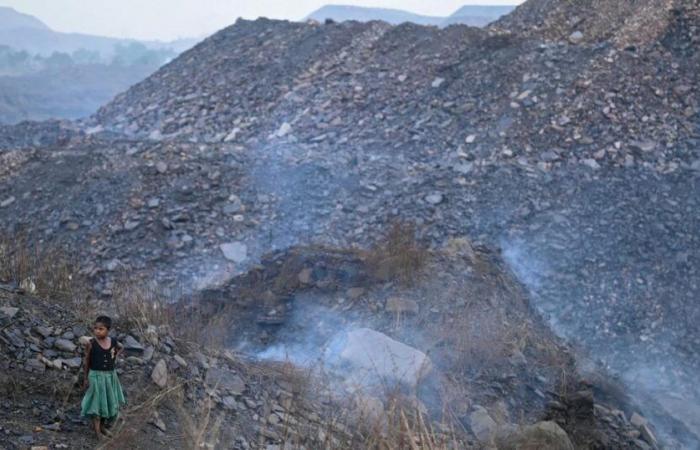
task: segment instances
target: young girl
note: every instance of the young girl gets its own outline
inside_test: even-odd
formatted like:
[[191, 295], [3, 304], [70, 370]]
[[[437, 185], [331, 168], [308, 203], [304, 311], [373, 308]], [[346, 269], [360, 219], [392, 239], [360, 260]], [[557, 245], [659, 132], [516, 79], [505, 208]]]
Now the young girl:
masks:
[[94, 430], [98, 438], [111, 435], [105, 427], [105, 420], [113, 420], [118, 416], [119, 408], [126, 403], [115, 369], [115, 361], [124, 347], [114, 339], [109, 337], [109, 331], [113, 322], [108, 316], [98, 316], [94, 323], [93, 332], [95, 337], [90, 340], [85, 349], [84, 373], [85, 377], [84, 385], [86, 392], [81, 404], [81, 415], [85, 417], [91, 417]]

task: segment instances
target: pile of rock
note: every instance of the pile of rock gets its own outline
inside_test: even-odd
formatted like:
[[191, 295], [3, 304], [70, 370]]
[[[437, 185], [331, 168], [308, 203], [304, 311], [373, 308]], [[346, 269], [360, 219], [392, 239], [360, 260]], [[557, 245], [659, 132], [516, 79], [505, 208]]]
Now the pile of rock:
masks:
[[560, 0], [532, 0], [522, 5], [513, 12], [492, 24], [493, 28], [508, 30], [517, 33], [552, 40], [570, 41], [575, 44], [583, 42], [597, 42], [612, 40], [621, 46], [646, 44], [660, 37], [672, 19], [674, 10], [689, 6], [691, 2], [680, 0], [646, 0], [640, 1], [628, 0], [610, 1], [590, 0], [571, 2]]
[[[167, 285], [218, 286], [256, 265], [266, 253], [298, 244], [319, 243], [337, 247], [368, 246], [395, 220], [415, 221], [426, 244], [436, 249], [453, 237], [468, 234], [493, 247], [502, 246], [514, 270], [535, 292], [536, 304], [565, 335], [582, 339], [617, 372], [644, 376], [647, 366], [659, 367], [669, 356], [677, 360], [678, 379], [666, 379], [667, 398], [696, 398], [691, 382], [700, 367], [696, 278], [700, 241], [695, 230], [699, 217], [697, 177], [700, 172], [698, 113], [700, 15], [696, 4], [666, 0], [573, 2], [530, 1], [490, 30], [458, 26], [435, 29], [406, 24], [394, 27], [382, 23], [302, 24], [266, 20], [244, 21], [222, 30], [114, 100], [85, 122], [26, 124], [0, 129], [0, 230], [23, 230], [36, 241], [66, 243], [104, 300], [114, 296], [123, 272]], [[79, 355], [64, 342], [71, 332], [74, 346], [81, 333], [71, 323], [54, 329], [44, 338], [28, 323], [0, 334], [18, 356], [12, 369], [68, 368]], [[164, 374], [189, 371], [175, 357], [172, 346], [158, 347], [131, 335], [155, 352], [149, 361], [131, 361], [163, 384]], [[449, 313], [454, 306], [413, 304], [376, 297], [367, 307], [399, 317]], [[692, 430], [700, 419], [700, 411], [684, 414], [677, 416]], [[346, 296], [344, 306], [365, 300]], [[530, 357], [513, 353], [513, 362]]]

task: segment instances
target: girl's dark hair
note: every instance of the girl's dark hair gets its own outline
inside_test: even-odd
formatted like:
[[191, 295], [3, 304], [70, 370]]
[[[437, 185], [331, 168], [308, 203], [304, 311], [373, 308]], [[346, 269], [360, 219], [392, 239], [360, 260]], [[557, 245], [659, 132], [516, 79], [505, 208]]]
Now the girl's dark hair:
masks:
[[107, 329], [110, 329], [112, 325], [112, 320], [110, 317], [102, 315], [103, 316], [98, 316], [95, 321], [95, 323], [99, 323], [104, 324]]

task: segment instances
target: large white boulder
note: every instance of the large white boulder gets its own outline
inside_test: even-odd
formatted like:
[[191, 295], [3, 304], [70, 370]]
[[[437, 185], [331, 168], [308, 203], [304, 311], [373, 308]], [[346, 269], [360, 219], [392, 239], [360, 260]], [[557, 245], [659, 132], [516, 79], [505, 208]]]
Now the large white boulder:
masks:
[[342, 365], [347, 371], [348, 381], [365, 386], [373, 386], [399, 383], [414, 388], [432, 369], [432, 364], [428, 356], [419, 350], [397, 341], [382, 333], [368, 328], [360, 328], [341, 334], [328, 349], [330, 362]]

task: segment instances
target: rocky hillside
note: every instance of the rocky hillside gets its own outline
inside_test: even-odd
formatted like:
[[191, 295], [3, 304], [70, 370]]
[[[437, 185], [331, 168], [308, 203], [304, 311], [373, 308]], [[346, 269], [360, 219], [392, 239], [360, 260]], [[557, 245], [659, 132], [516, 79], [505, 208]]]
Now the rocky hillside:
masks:
[[678, 14], [697, 14], [697, 2], [690, 0], [624, 0], [613, 2], [602, 0], [569, 1], [563, 0], [538, 0], [529, 1], [518, 7], [514, 13], [504, 17], [496, 23], [495, 27], [511, 30], [523, 35], [536, 36], [550, 40], [563, 40], [595, 42], [610, 40], [621, 47], [647, 44], [661, 37]]
[[[328, 279], [339, 291], [320, 299], [295, 286], [287, 291], [242, 291], [251, 276], [266, 280], [264, 260], [300, 245], [369, 250], [393, 222], [413, 222], [420, 244], [439, 255], [451, 240], [464, 239], [493, 257], [492, 285], [472, 293], [454, 273], [444, 285], [473, 298], [520, 313], [510, 317], [482, 311], [510, 331], [528, 322], [546, 324], [619, 379], [638, 408], [619, 415], [618, 434], [603, 431], [609, 442], [639, 447], [695, 448], [700, 427], [700, 393], [693, 379], [700, 368], [697, 297], [700, 166], [698, 7], [691, 2], [586, 2], [550, 2], [531, 0], [488, 30], [457, 26], [445, 28], [351, 22], [322, 24], [243, 20], [217, 33], [116, 98], [87, 121], [30, 123], [0, 129], [0, 228], [10, 236], [25, 235], [31, 244], [58, 247], [75, 254], [94, 294], [105, 306], [116, 300], [125, 277], [136, 283], [155, 283], [177, 300], [194, 295], [216, 314], [234, 303], [234, 328], [256, 343], [234, 341], [242, 355], [255, 360], [292, 351], [272, 345], [273, 341], [295, 342], [298, 331], [310, 322], [323, 344], [330, 338], [324, 311], [296, 308], [308, 294], [327, 309], [351, 309], [361, 325], [426, 353], [435, 326], [453, 328], [446, 319], [473, 317], [434, 299], [421, 303], [449, 271], [450, 264], [437, 265], [427, 272], [428, 284], [404, 292], [352, 278], [363, 271], [349, 262], [338, 280], [329, 269], [294, 274], [292, 280]], [[388, 294], [408, 297], [422, 306], [412, 327], [431, 336], [423, 343], [371, 318], [387, 308]], [[577, 435], [570, 425], [578, 421], [549, 413], [537, 408], [527, 423], [553, 418], [580, 448], [611, 448], [601, 436]], [[494, 392], [479, 389], [450, 399], [494, 394], [512, 417], [527, 406], [528, 398], [497, 387]], [[459, 439], [479, 440], [470, 415], [490, 421], [472, 404], [458, 417], [467, 432]], [[626, 408], [600, 391], [594, 395], [595, 412]], [[545, 368], [527, 367], [512, 380], [548, 378]], [[537, 384], [525, 384], [524, 390], [565, 405]], [[652, 16], [661, 18], [651, 27], [635, 25]], [[632, 412], [650, 419], [635, 418], [633, 431], [626, 428]], [[580, 383], [584, 357], [572, 378]], [[497, 423], [493, 406], [479, 403]], [[456, 386], [466, 389], [469, 381], [457, 378]], [[475, 353], [472, 360], [494, 368]], [[451, 290], [443, 296], [460, 303]], [[546, 347], [556, 341], [549, 333]], [[513, 308], [521, 300], [528, 308]]]
[[[209, 290], [174, 306], [160, 303], [157, 314], [136, 314], [144, 304], [135, 301], [136, 290], [115, 297], [108, 308], [116, 307], [119, 320], [114, 334], [127, 349], [118, 369], [129, 402], [123, 420], [112, 425], [114, 439], [102, 444], [109, 448], [193, 448], [202, 445], [214, 448], [409, 448], [400, 442], [407, 438], [422, 448], [479, 448], [497, 443], [503, 449], [548, 442], [549, 448], [647, 448], [656, 441], [651, 427], [610, 384], [580, 379], [569, 351], [532, 315], [518, 286], [504, 274], [495, 256], [473, 250], [465, 240], [451, 242], [443, 251], [433, 254], [410, 288], [376, 278], [369, 260], [346, 251], [300, 248], [263, 257], [259, 267], [217, 290]], [[6, 450], [38, 446], [53, 448], [93, 448], [95, 443], [76, 407], [81, 395], [79, 373], [89, 322], [74, 312], [82, 304], [35, 297], [32, 287], [18, 289], [0, 284], [0, 342], [3, 402], [0, 442]], [[307, 327], [311, 317], [320, 322], [317, 328]], [[214, 342], [223, 340], [234, 344], [227, 349]], [[182, 316], [173, 309], [186, 308]]]
[[510, 5], [504, 5], [500, 6], [494, 5], [464, 5], [445, 19], [440, 25], [447, 26], [455, 24], [463, 24], [471, 26], [485, 26], [495, 21], [499, 18], [508, 14], [514, 10], [516, 6]]
[[307, 19], [323, 22], [328, 19], [338, 22], [353, 20], [361, 22], [378, 21], [383, 21], [394, 25], [398, 25], [406, 22], [421, 25], [445, 27], [451, 25], [460, 24], [483, 27], [512, 11], [516, 7], [512, 6], [476, 5], [465, 5], [447, 17], [427, 16], [416, 14], [401, 10], [341, 5], [325, 5], [309, 15]]
[[367, 22], [376, 20], [385, 22], [396, 25], [406, 22], [422, 25], [438, 25], [445, 19], [441, 17], [426, 16], [395, 9], [375, 8], [364, 7], [345, 5], [325, 5], [307, 16], [306, 19], [315, 20], [319, 22], [323, 22], [328, 19], [339, 22], [347, 21], [351, 21]]

